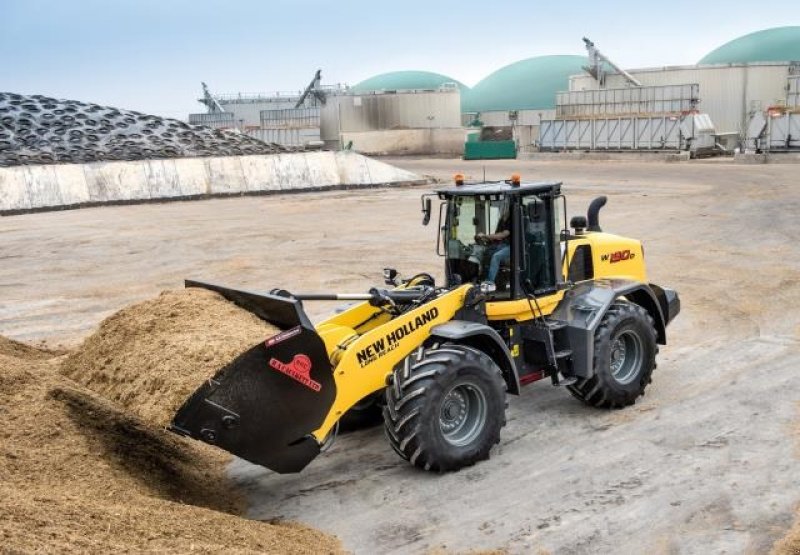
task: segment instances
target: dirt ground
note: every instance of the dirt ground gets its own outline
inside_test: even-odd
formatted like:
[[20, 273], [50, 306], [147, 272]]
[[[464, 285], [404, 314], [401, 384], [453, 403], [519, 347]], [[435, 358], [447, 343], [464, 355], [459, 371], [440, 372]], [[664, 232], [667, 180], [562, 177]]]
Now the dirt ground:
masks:
[[[414, 470], [391, 451], [379, 428], [345, 435], [300, 475], [282, 476], [236, 460], [228, 471], [247, 490], [253, 519], [295, 519], [341, 537], [345, 547], [359, 553], [506, 548], [511, 553], [544, 550], [554, 552], [763, 553], [787, 532], [800, 496], [800, 461], [792, 432], [800, 398], [800, 249], [792, 239], [800, 206], [798, 165], [743, 166], [717, 162], [678, 164], [618, 162], [463, 162], [459, 160], [401, 159], [389, 161], [412, 171], [448, 180], [455, 172], [497, 180], [519, 171], [525, 180], [563, 180], [571, 215], [582, 213], [592, 197], [605, 193], [610, 199], [600, 216], [606, 231], [642, 238], [652, 281], [678, 289], [684, 309], [671, 328], [648, 394], [632, 408], [610, 412], [589, 409], [547, 383], [534, 384], [510, 402], [509, 423], [491, 460], [457, 473], [439, 476]], [[101, 208], [0, 218], [0, 335], [72, 346], [112, 311], [179, 285], [185, 276], [250, 288], [358, 292], [380, 282], [381, 268], [394, 265], [403, 273], [430, 271], [441, 276], [441, 260], [435, 256], [435, 225], [420, 227], [419, 196], [421, 188], [242, 198]], [[308, 304], [311, 317], [320, 317], [334, 308], [328, 303]]]

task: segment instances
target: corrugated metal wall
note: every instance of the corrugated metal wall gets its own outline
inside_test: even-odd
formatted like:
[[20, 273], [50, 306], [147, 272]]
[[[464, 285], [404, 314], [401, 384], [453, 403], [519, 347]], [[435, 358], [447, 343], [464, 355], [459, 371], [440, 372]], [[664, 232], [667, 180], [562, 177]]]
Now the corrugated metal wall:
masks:
[[[636, 70], [630, 70], [630, 73], [645, 85], [670, 85], [688, 83], [699, 83], [700, 102], [698, 108], [702, 112], [709, 114], [718, 132], [725, 133], [730, 132], [745, 133], [750, 111], [785, 101], [786, 95], [785, 85], [789, 69], [789, 64], [764, 64], [712, 66], [689, 66]], [[579, 75], [570, 77], [570, 91], [597, 89], [597, 82], [590, 75]], [[621, 75], [608, 75], [606, 83], [608, 88], [623, 88], [627, 85]]]
[[578, 150], [678, 150], [686, 146], [681, 134], [681, 119], [675, 116], [655, 116], [651, 117], [627, 117], [584, 119], [564, 119], [544, 120], [540, 128], [540, 149], [545, 151]]
[[231, 100], [221, 100], [220, 103], [226, 112], [232, 113], [236, 127], [260, 126], [260, 112], [264, 110], [269, 110], [293, 108], [298, 98], [280, 98], [257, 100], [242, 99], [241, 101]]
[[321, 134], [324, 140], [336, 140], [341, 133], [402, 129], [461, 128], [460, 95], [459, 90], [439, 90], [437, 91], [423, 91], [330, 96], [321, 110], [320, 118]]
[[252, 129], [247, 131], [247, 135], [251, 136], [267, 143], [277, 143], [285, 146], [298, 147], [305, 146], [312, 142], [316, 142], [320, 141], [320, 135], [319, 128], [268, 128], [266, 129]]
[[234, 120], [234, 113], [224, 112], [220, 113], [205, 113], [189, 114], [189, 123], [193, 125], [202, 125], [216, 129], [227, 128], [227, 129], [236, 127]]
[[288, 128], [320, 128], [320, 108], [289, 108], [291, 109], [267, 110], [261, 111], [260, 116], [261, 128], [269, 129]]
[[791, 150], [800, 149], [800, 114], [796, 113], [789, 113], [776, 117], [771, 117], [769, 123], [768, 141], [767, 146], [770, 151]]
[[556, 118], [576, 118], [633, 115], [659, 115], [678, 114], [696, 109], [699, 98], [699, 86], [695, 84], [683, 84], [681, 85], [670, 85], [631, 87], [616, 89], [604, 89], [561, 92], [556, 95]]
[[800, 108], [800, 75], [794, 75], [787, 78], [787, 106], [793, 108]]

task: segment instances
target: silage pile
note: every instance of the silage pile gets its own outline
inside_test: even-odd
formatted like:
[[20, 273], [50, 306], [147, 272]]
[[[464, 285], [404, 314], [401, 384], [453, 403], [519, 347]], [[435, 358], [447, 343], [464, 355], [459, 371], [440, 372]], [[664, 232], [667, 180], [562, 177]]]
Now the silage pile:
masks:
[[[796, 518], [794, 525], [782, 539], [775, 543], [773, 551], [774, 555], [800, 555], [800, 506], [798, 506]], [[797, 450], [800, 454], [800, 422], [798, 422], [794, 435], [797, 442]], [[800, 413], [800, 403], [798, 406], [798, 413]]]
[[279, 331], [250, 313], [227, 301], [219, 295], [205, 289], [189, 288], [182, 290], [163, 292], [159, 297], [127, 307], [103, 321], [96, 332], [87, 338], [75, 352], [70, 354], [62, 366], [64, 374], [154, 424], [165, 427], [183, 401], [218, 370], [243, 352]]
[[775, 555], [800, 555], [800, 510], [793, 528], [788, 532], [786, 536], [777, 542], [773, 551]]
[[[328, 553], [341, 551], [338, 540], [297, 524], [269, 524], [239, 518], [244, 505], [225, 478], [226, 454], [200, 443], [180, 438], [125, 411], [117, 405], [59, 373], [63, 358], [0, 337], [0, 547], [0, 551], [23, 552], [211, 552]], [[136, 399], [143, 401], [141, 413], [157, 421], [167, 412], [156, 410], [157, 389], [151, 375], [170, 357], [197, 355], [177, 370], [191, 369], [192, 376], [182, 381], [174, 377], [163, 381], [166, 399], [178, 398], [180, 388], [194, 388], [189, 382], [206, 373], [236, 346], [214, 344], [226, 333], [227, 320], [215, 321], [216, 329], [206, 333], [203, 347], [196, 350], [187, 347], [201, 332], [184, 320], [183, 341], [169, 340], [163, 335], [165, 328], [180, 329], [180, 316], [159, 312], [156, 319], [140, 319], [172, 355], [142, 357], [142, 376], [131, 373], [137, 348], [144, 348], [146, 337], [126, 325], [125, 313], [143, 315], [134, 306], [104, 322], [105, 340], [119, 350], [106, 352], [96, 334], [85, 343], [123, 375], [115, 377], [110, 369], [103, 380], [102, 363], [88, 364], [84, 381], [119, 398], [135, 411]], [[157, 307], [185, 308], [187, 303], [204, 311], [221, 302], [214, 294], [166, 294], [153, 301]], [[233, 337], [248, 347], [261, 324], [250, 322], [243, 330], [228, 330], [227, 340]], [[80, 361], [91, 357], [84, 348], [66, 360], [71, 374], [81, 376]], [[132, 383], [153, 385], [155, 394], [133, 394]], [[219, 305], [213, 313], [195, 318], [227, 317]], [[113, 337], [112, 328], [129, 334], [126, 339]]]

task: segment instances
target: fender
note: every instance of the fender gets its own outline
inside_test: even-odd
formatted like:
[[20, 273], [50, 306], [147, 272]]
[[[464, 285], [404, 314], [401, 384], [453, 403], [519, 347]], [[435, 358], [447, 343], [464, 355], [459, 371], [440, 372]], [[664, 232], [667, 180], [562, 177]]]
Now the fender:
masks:
[[657, 344], [666, 345], [666, 321], [662, 304], [658, 299], [649, 285], [636, 282], [626, 284], [616, 283], [619, 280], [613, 280], [613, 284], [616, 295], [615, 299], [620, 297], [624, 297], [628, 300], [645, 308], [653, 319], [657, 334]]
[[507, 385], [508, 393], [519, 395], [520, 391], [518, 372], [514, 361], [504, 340], [494, 329], [482, 323], [459, 320], [452, 320], [447, 323], [435, 326], [430, 330], [430, 337], [442, 339], [473, 347], [485, 353], [493, 359], [500, 368]]
[[[589, 378], [594, 374], [593, 363], [595, 332], [607, 310], [615, 300], [622, 297], [645, 308], [653, 319], [659, 344], [666, 344], [666, 325], [680, 311], [680, 303], [676, 292], [630, 280], [618, 279], [605, 279], [580, 283], [565, 293], [564, 297], [552, 315], [554, 319], [565, 322], [572, 351], [573, 373], [580, 378]], [[668, 318], [664, 318], [664, 309], [668, 310]]]

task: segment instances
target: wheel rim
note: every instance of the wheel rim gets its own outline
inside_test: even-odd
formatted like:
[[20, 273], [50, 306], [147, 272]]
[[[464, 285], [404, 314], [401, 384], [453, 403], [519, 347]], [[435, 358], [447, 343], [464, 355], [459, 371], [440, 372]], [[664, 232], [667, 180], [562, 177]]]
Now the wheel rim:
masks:
[[616, 336], [611, 345], [611, 351], [610, 368], [612, 375], [617, 382], [621, 384], [626, 384], [630, 383], [637, 377], [641, 365], [643, 348], [641, 341], [637, 334], [629, 330], [623, 332]]
[[487, 409], [487, 403], [484, 393], [474, 385], [467, 383], [459, 383], [450, 388], [444, 397], [440, 408], [439, 423], [444, 439], [453, 446], [464, 446], [472, 443], [484, 428]]

